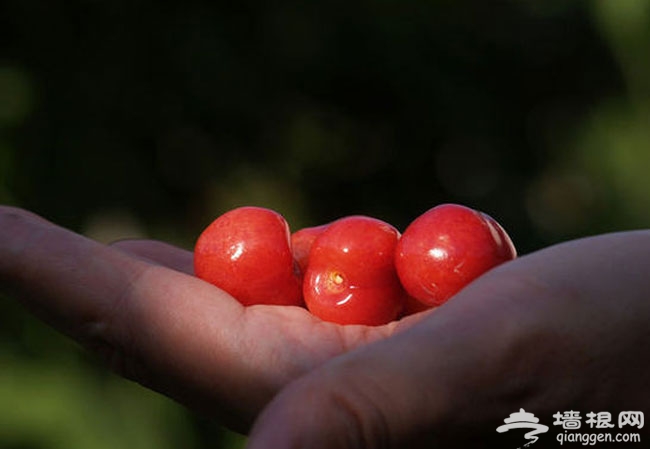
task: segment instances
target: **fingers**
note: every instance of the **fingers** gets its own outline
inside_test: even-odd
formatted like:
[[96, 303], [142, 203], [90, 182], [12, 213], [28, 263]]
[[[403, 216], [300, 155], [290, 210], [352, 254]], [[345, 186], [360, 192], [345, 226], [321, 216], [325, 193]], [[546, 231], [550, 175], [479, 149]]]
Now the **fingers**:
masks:
[[2, 288], [11, 292], [22, 299], [33, 310], [58, 328], [73, 335], [79, 335], [83, 323], [95, 323], [112, 309], [115, 298], [123, 297], [131, 283], [147, 265], [50, 223], [38, 216], [16, 208], [1, 207], [0, 212], [0, 279]]
[[[459, 322], [464, 307], [442, 308], [411, 328], [390, 338], [342, 356], [293, 383], [278, 395], [263, 412], [253, 428], [248, 449], [272, 448], [277, 449], [302, 448], [324, 449], [345, 448], [403, 448], [460, 447], [468, 441], [464, 438], [473, 432], [485, 431], [475, 425], [507, 412], [512, 405], [501, 393], [509, 382], [507, 371], [512, 365], [510, 346], [512, 341], [512, 327], [503, 316], [491, 315], [478, 304], [474, 304], [475, 313]], [[471, 447], [491, 447], [491, 433], [479, 434], [483, 441]], [[458, 425], [460, 420], [467, 433], [464, 437], [453, 434]], [[490, 410], [477, 408], [472, 402], [482, 400], [490, 404]], [[503, 382], [499, 388], [478, 388], [495, 382]]]
[[650, 232], [635, 232], [582, 240], [546, 249], [495, 269], [468, 286], [458, 296], [419, 323], [393, 337], [341, 356], [289, 385], [264, 410], [253, 428], [248, 449], [331, 448], [359, 448], [502, 447], [503, 437], [494, 430], [511, 414], [522, 408], [533, 413], [549, 426], [553, 421], [552, 414], [560, 410], [609, 410], [643, 410], [650, 401], [647, 386], [647, 350], [650, 340], [647, 324], [650, 308], [646, 293], [650, 290]]
[[[74, 336], [81, 337], [94, 327], [101, 328], [109, 318], [118, 321], [126, 320], [127, 310], [123, 306], [138, 303], [154, 307], [153, 299], [144, 300], [146, 291], [159, 291], [159, 285], [166, 283], [165, 276], [172, 276], [176, 282], [189, 287], [191, 292], [215, 295], [226, 308], [240, 314], [239, 306], [228, 296], [213, 287], [206, 292], [207, 284], [190, 277], [166, 270], [165, 266], [184, 272], [191, 272], [191, 253], [160, 242], [146, 241], [123, 241], [112, 247], [105, 246], [53, 224], [27, 211], [9, 207], [0, 207], [0, 286], [18, 296], [32, 309], [56, 327]], [[152, 265], [147, 259], [155, 262], [163, 266]], [[169, 296], [173, 290], [168, 290], [164, 296]]]
[[146, 260], [190, 275], [194, 275], [193, 264], [193, 252], [184, 250], [164, 242], [152, 240], [127, 240], [118, 241], [111, 244], [111, 246], [132, 255]]
[[383, 337], [397, 327], [369, 328], [358, 326], [343, 327], [319, 321], [302, 308], [264, 306], [244, 307], [225, 292], [207, 283], [168, 266], [188, 272], [189, 254], [166, 245], [149, 242], [123, 242], [114, 247], [102, 245], [18, 209], [0, 207], [0, 289], [10, 292], [51, 325], [102, 355], [116, 372], [175, 399], [196, 411], [202, 412], [239, 431], [246, 431], [259, 412], [279, 389], [298, 376], [351, 347]]
[[[243, 307], [224, 292], [191, 276], [132, 257], [120, 250], [99, 244], [19, 209], [2, 207], [0, 213], [0, 288], [24, 302], [32, 311], [54, 327], [102, 354], [117, 372], [203, 411], [217, 404], [224, 406], [221, 410], [207, 410], [208, 413], [230, 415], [232, 425], [237, 426], [236, 420], [250, 419], [260, 402], [250, 405], [260, 386], [248, 387], [244, 384], [251, 375], [241, 358], [247, 356], [239, 332]], [[137, 248], [155, 258], [178, 265], [183, 256], [168, 256], [174, 252], [160, 246], [143, 245]]]

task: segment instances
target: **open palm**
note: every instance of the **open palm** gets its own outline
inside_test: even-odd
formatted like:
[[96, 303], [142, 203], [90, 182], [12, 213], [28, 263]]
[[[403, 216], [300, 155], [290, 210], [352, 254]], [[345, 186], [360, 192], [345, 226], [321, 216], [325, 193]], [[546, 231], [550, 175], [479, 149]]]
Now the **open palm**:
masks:
[[409, 324], [410, 319], [380, 327], [342, 326], [321, 321], [299, 307], [263, 306], [243, 307], [228, 294], [192, 275], [192, 253], [158, 241], [122, 241], [110, 246], [103, 245], [55, 225], [31, 213], [16, 208], [0, 207], [0, 287], [20, 299], [41, 318], [104, 357], [112, 369], [124, 376], [171, 397], [196, 410], [218, 418], [233, 429], [245, 431], [272, 397], [289, 382], [336, 356], [365, 343], [382, 338]]

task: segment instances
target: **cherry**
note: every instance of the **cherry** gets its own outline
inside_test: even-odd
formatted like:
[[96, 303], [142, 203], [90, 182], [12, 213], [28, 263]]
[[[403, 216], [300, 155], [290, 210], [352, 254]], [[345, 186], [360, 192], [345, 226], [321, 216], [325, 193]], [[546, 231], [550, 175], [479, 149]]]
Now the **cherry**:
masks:
[[467, 207], [455, 204], [442, 204], [427, 211], [412, 222], [406, 229], [397, 245], [395, 256], [395, 265], [400, 281], [408, 294], [430, 307], [438, 306], [446, 301], [470, 282], [485, 272], [498, 265], [516, 257], [515, 247], [504, 229], [490, 216]]
[[328, 225], [313, 242], [303, 283], [303, 292], [307, 308], [315, 315], [326, 321], [342, 324], [382, 325], [396, 319], [400, 314], [405, 293], [400, 284], [394, 266], [394, 252], [400, 233], [392, 226], [380, 220], [363, 216], [350, 216], [338, 220]]
[[195, 274], [200, 278], [226, 291], [245, 305], [259, 304], [302, 305], [301, 279], [291, 251], [289, 228], [284, 218], [278, 213], [268, 209], [257, 207], [241, 207], [225, 213], [212, 222], [200, 235], [195, 245], [194, 260]]
[[431, 306], [427, 305], [411, 296], [407, 294], [405, 299], [403, 311], [402, 315], [406, 316], [414, 314], [431, 309]]
[[291, 235], [291, 245], [294, 257], [299, 266], [302, 273], [306, 271], [308, 263], [310, 250], [315, 240], [329, 225], [325, 224], [319, 226], [309, 227], [298, 230]]

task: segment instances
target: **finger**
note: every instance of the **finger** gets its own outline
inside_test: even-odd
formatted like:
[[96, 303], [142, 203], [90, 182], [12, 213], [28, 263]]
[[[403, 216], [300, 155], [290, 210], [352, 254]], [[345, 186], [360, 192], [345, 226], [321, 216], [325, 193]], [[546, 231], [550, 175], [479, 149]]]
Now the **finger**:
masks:
[[161, 241], [151, 240], [128, 239], [126, 240], [121, 240], [111, 243], [111, 247], [119, 249], [127, 253], [154, 263], [159, 264], [184, 273], [194, 275], [193, 264], [193, 253]]
[[[491, 316], [478, 309], [474, 315], [458, 321], [459, 312], [449, 313], [450, 306], [439, 309], [411, 328], [393, 337], [344, 355], [294, 382], [276, 396], [261, 415], [253, 428], [248, 449], [281, 449], [309, 447], [315, 449], [354, 448], [400, 448], [461, 447], [466, 441], [449, 431], [457, 418], [471, 412], [470, 420], [462, 423], [469, 435], [485, 429], [472, 427], [471, 419], [481, 423], [487, 419], [511, 411], [512, 402], [499, 395], [508, 388], [502, 383], [512, 383], [504, 373], [512, 365], [509, 359], [512, 327], [504, 317]], [[501, 385], [490, 392], [477, 390], [493, 408], [489, 412], [473, 407], [472, 402], [479, 397], [474, 390], [478, 376], [483, 384]], [[484, 443], [471, 447], [488, 447], [492, 443], [490, 434], [481, 434]], [[489, 342], [490, 350], [486, 352], [486, 345], [479, 342]]]
[[89, 348], [99, 352], [117, 372], [171, 397], [195, 410], [217, 418], [224, 424], [238, 431], [246, 431], [259, 412], [279, 389], [298, 376], [347, 349], [396, 331], [398, 325], [375, 328], [360, 326], [343, 327], [321, 322], [299, 307], [256, 306], [245, 308], [225, 292], [199, 279], [128, 254], [124, 251], [97, 243], [19, 209], [0, 207], [0, 289], [11, 292], [52, 326], [72, 336]]
[[650, 334], [647, 330], [650, 253], [650, 232], [640, 232], [572, 242], [530, 255], [496, 269], [471, 284], [455, 298], [415, 326], [388, 339], [341, 356], [289, 385], [265, 409], [252, 430], [248, 449], [339, 448], [499, 447], [504, 442], [495, 430], [512, 413], [524, 407], [550, 425], [557, 410], [641, 410], [648, 404], [646, 347], [650, 342]]
[[[51, 325], [105, 356], [115, 370], [158, 391], [165, 393], [185, 404], [213, 415], [228, 417], [227, 423], [235, 427], [245, 424], [271, 395], [275, 385], [247, 385], [255, 371], [251, 370], [244, 339], [239, 335], [243, 307], [226, 293], [196, 278], [134, 258], [119, 250], [99, 244], [19, 209], [2, 207], [0, 215], [0, 288], [23, 301], [30, 309]], [[221, 410], [214, 409], [215, 404], [224, 406]]]
[[[118, 313], [120, 305], [127, 302], [137, 291], [137, 287], [153, 278], [158, 282], [162, 274], [159, 270], [154, 277], [150, 275], [154, 267], [144, 259], [131, 257], [127, 252], [103, 245], [51, 223], [29, 212], [15, 208], [2, 206], [0, 212], [0, 279], [2, 288], [13, 292], [29, 306], [57, 327], [73, 335], [86, 332], [89, 324], [106, 320], [109, 316]], [[186, 269], [192, 254], [158, 242], [135, 242], [131, 244], [124, 243], [124, 248], [157, 261]], [[192, 282], [192, 277], [182, 276], [183, 285], [189, 282], [194, 288], [206, 288], [203, 282]], [[234, 303], [227, 294], [216, 295], [226, 304]], [[220, 292], [215, 288], [210, 293]]]
[[54, 225], [31, 213], [16, 208], [0, 207], [0, 279], [2, 287], [18, 296], [33, 310], [60, 329], [73, 335], [79, 335], [81, 324], [95, 322], [110, 310], [115, 298], [121, 297], [132, 282], [146, 265], [119, 252], [111, 250], [93, 241]]

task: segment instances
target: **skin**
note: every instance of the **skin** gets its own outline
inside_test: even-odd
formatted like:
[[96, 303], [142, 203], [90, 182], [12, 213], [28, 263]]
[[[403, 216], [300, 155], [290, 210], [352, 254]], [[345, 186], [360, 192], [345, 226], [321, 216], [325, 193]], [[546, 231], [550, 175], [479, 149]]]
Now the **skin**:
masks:
[[278, 391], [290, 382], [329, 360], [351, 349], [391, 335], [415, 320], [375, 327], [357, 326], [341, 326], [321, 321], [301, 307], [260, 305], [245, 307], [227, 293], [193, 276], [193, 253], [156, 241], [121, 241], [109, 246], [103, 245], [55, 225], [25, 210], [0, 205], [0, 291], [20, 300], [35, 314], [55, 328], [73, 338], [105, 360], [110, 368], [123, 376], [168, 396], [202, 414], [213, 417], [232, 429], [246, 433], [261, 410]]
[[[191, 254], [160, 242], [132, 241], [104, 247], [22, 210], [0, 207], [0, 286], [50, 323], [104, 356], [111, 368], [243, 432], [255, 420], [248, 449], [337, 448], [499, 447], [495, 429], [511, 413], [523, 408], [546, 420], [556, 411], [573, 410], [592, 411], [647, 410], [650, 403], [649, 377], [650, 317], [650, 230], [597, 236], [550, 247], [503, 264], [476, 280], [441, 307], [380, 327], [344, 326], [321, 322], [298, 307], [253, 306], [246, 309], [225, 293], [191, 275]], [[554, 439], [542, 439], [534, 447], [558, 447]], [[649, 426], [634, 430], [647, 440]]]
[[[473, 282], [450, 301], [406, 331], [336, 358], [306, 375], [283, 390], [264, 411], [253, 429], [248, 449], [277, 448], [460, 448], [503, 447], [503, 436], [495, 431], [505, 418], [521, 408], [531, 411], [551, 428], [550, 437], [542, 438], [532, 447], [559, 447], [555, 437], [563, 429], [552, 426], [554, 412], [576, 410], [583, 416], [591, 411], [609, 411], [615, 420], [621, 410], [648, 412], [650, 405], [650, 325], [650, 230], [602, 235], [563, 243], [519, 258], [498, 267]], [[648, 426], [624, 430], [641, 434], [642, 442], [650, 438]], [[622, 447], [615, 444], [598, 443], [598, 447]]]

